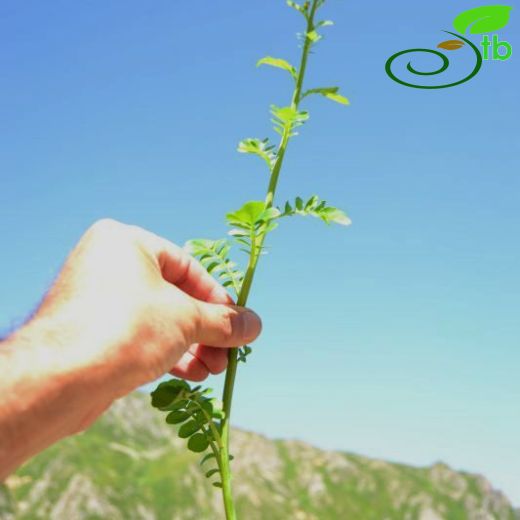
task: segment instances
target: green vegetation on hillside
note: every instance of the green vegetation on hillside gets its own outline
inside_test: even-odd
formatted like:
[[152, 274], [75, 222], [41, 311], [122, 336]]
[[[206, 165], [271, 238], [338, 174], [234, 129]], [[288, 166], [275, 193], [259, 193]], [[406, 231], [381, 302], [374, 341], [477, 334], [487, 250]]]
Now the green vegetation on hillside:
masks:
[[[8, 480], [11, 498], [0, 490], [0, 520], [19, 520], [220, 520], [222, 515], [219, 491], [211, 486], [200, 472], [197, 455], [186, 451], [183, 444], [163, 421], [160, 413], [150, 409], [147, 395], [135, 394], [120, 401], [88, 432], [66, 440], [36, 457]], [[483, 477], [454, 471], [442, 463], [423, 469], [371, 459], [351, 454], [323, 451], [298, 441], [273, 441], [252, 433], [235, 431], [233, 443], [236, 498], [239, 518], [250, 520], [474, 520], [514, 520], [518, 518], [508, 500], [491, 486]], [[10, 514], [15, 502], [17, 513]]]

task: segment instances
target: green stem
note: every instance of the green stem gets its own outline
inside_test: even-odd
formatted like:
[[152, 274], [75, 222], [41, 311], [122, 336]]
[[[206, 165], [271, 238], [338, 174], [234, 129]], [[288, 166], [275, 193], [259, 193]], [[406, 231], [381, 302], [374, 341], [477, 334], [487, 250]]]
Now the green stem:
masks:
[[[225, 379], [223, 395], [223, 405], [224, 417], [221, 422], [221, 431], [222, 445], [220, 462], [222, 481], [222, 491], [225, 511], [227, 520], [236, 520], [236, 513], [233, 500], [231, 482], [231, 474], [229, 462], [229, 445], [230, 417], [233, 393], [238, 361], [238, 349], [230, 349], [228, 355], [228, 365]], [[292, 132], [292, 125], [286, 125], [283, 131], [277, 154], [277, 158], [271, 173], [265, 202], [267, 208], [273, 205], [278, 182], [286, 151]], [[241, 289], [237, 301], [237, 306], [245, 306], [250, 292], [261, 250], [265, 239], [265, 231], [260, 237], [258, 246], [253, 248]], [[297, 80], [291, 101], [291, 107], [297, 110], [301, 99], [302, 89], [310, 48], [312, 43], [309, 38], [305, 37]], [[319, 0], [313, 0], [309, 14], [306, 16], [307, 20], [306, 34], [314, 30], [314, 19], [318, 6]]]

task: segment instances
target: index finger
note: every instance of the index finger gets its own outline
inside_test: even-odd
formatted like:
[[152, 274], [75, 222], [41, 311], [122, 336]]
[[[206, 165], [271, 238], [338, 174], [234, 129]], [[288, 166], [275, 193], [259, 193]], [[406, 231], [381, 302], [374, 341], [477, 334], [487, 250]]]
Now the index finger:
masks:
[[182, 248], [171, 242], [150, 232], [142, 230], [144, 239], [151, 249], [159, 267], [164, 280], [176, 286], [182, 291], [196, 299], [210, 303], [233, 304], [233, 300], [224, 287], [217, 282], [195, 258]]

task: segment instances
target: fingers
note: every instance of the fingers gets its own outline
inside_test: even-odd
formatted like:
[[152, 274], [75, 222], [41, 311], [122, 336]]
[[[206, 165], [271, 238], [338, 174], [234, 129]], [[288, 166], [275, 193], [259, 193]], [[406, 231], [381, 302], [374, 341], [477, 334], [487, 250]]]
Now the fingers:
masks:
[[227, 292], [204, 268], [200, 263], [180, 247], [154, 234], [137, 227], [132, 227], [134, 235], [144, 252], [157, 266], [163, 279], [167, 282], [164, 286], [166, 293], [171, 296], [170, 303], [161, 308], [168, 317], [164, 322], [176, 323], [183, 334], [185, 347], [192, 345], [189, 351], [183, 355], [172, 370], [175, 375], [195, 380], [202, 380], [210, 373], [218, 373], [224, 370], [227, 365], [227, 353], [215, 347], [238, 347], [251, 342], [260, 334], [262, 326], [259, 317], [252, 311], [231, 305], [233, 301]]
[[194, 381], [202, 381], [210, 374], [217, 374], [223, 372], [227, 365], [227, 354], [226, 350], [196, 345], [192, 345], [188, 351], [187, 351], [170, 371], [171, 375]]
[[200, 263], [180, 247], [167, 240], [140, 228], [136, 228], [141, 237], [142, 242], [146, 244], [147, 248], [156, 259], [160, 268], [163, 278], [194, 298], [204, 301], [212, 301], [216, 303], [232, 303], [232, 299], [227, 292], [204, 268]]
[[196, 344], [189, 347], [189, 352], [191, 353], [203, 363], [211, 374], [218, 374], [224, 371], [227, 366], [228, 354], [227, 350]]
[[203, 381], [209, 375], [209, 371], [205, 364], [203, 363], [189, 351], [186, 351], [173, 368], [170, 371], [171, 374], [177, 377], [194, 381]]
[[184, 293], [192, 297], [197, 315], [194, 330], [193, 343], [199, 343], [219, 347], [237, 347], [254, 340], [261, 333], [261, 319], [252, 311], [230, 305], [233, 301], [227, 292], [204, 268], [200, 263], [185, 251], [174, 244], [152, 233], [140, 229], [144, 240], [157, 259], [164, 279], [174, 285]]
[[197, 314], [195, 325], [193, 329], [192, 343], [199, 343], [216, 347], [238, 347], [250, 342], [257, 338], [261, 331], [262, 327], [261, 321], [257, 314], [250, 310], [245, 308], [229, 305], [215, 304], [193, 300], [195, 303], [194, 307]]
[[142, 251], [154, 261], [158, 267], [164, 280], [176, 286], [184, 292], [197, 299], [205, 301], [212, 301], [216, 303], [233, 303], [231, 298], [227, 292], [204, 268], [200, 263], [180, 247], [161, 237], [140, 227], [122, 224], [116, 221], [104, 219], [92, 226], [87, 235], [104, 236], [113, 241], [116, 236], [131, 236], [140, 247]]

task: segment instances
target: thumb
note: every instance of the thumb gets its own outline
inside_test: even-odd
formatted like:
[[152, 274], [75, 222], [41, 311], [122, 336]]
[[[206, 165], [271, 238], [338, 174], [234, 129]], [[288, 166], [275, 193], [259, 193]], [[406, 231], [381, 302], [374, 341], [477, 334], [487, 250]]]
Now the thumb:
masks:
[[238, 347], [247, 344], [257, 338], [260, 333], [262, 328], [262, 324], [258, 315], [249, 309], [232, 305], [215, 304], [194, 300], [198, 317], [194, 333], [194, 342], [217, 347]]

